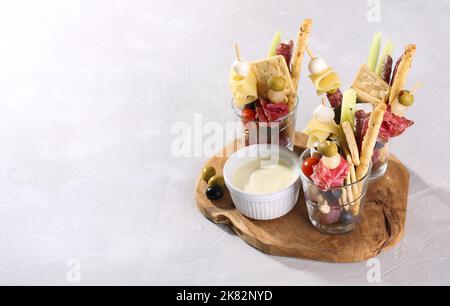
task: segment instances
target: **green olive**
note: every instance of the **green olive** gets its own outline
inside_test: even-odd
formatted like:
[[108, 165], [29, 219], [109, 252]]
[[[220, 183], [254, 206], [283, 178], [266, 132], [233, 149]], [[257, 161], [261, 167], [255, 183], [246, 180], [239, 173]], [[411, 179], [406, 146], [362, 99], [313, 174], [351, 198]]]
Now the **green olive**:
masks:
[[285, 78], [281, 76], [276, 76], [278, 77], [273, 77], [268, 80], [268, 84], [270, 88], [271, 89], [275, 91], [283, 91], [286, 87], [286, 82]]
[[320, 143], [317, 149], [318, 149], [319, 153], [326, 157], [332, 157], [338, 154], [338, 150], [337, 146], [334, 142], [328, 141], [327, 141]]
[[210, 186], [219, 186], [223, 188], [225, 187], [224, 177], [220, 175], [215, 175], [209, 179], [208, 184]]
[[214, 176], [216, 175], [216, 171], [214, 167], [208, 166], [210, 167], [205, 167], [202, 172], [202, 179], [207, 182]]
[[398, 99], [400, 104], [405, 105], [403, 106], [408, 106], [408, 107], [413, 105], [414, 103], [414, 96], [407, 90], [404, 90], [400, 91]]

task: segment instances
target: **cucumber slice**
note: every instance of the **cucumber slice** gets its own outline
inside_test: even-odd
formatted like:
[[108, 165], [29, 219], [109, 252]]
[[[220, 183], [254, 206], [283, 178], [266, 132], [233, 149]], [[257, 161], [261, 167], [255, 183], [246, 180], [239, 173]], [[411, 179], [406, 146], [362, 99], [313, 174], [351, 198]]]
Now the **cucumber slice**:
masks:
[[369, 56], [367, 64], [370, 69], [371, 69], [374, 73], [376, 68], [378, 60], [381, 45], [382, 37], [382, 33], [378, 32], [374, 35]]
[[282, 34], [280, 31], [276, 31], [272, 40], [270, 48], [268, 52], [267, 57], [275, 56], [276, 54], [276, 50], [277, 46], [281, 43]]
[[392, 55], [395, 46], [394, 43], [391, 41], [387, 41], [385, 46], [384, 47], [382, 54], [379, 61], [378, 62], [375, 72], [378, 76], [381, 76], [382, 71], [384, 63], [387, 57]]
[[352, 126], [353, 127], [354, 126], [354, 122], [356, 107], [357, 98], [357, 94], [355, 90], [350, 88], [344, 92], [343, 99], [341, 114], [341, 119], [340, 124], [345, 123], [343, 122], [348, 121]]

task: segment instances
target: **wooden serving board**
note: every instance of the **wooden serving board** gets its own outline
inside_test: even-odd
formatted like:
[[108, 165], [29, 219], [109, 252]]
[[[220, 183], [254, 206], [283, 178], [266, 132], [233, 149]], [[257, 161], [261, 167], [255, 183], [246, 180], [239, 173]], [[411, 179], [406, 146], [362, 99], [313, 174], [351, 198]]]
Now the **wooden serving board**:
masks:
[[[329, 235], [323, 234], [314, 229], [309, 220], [302, 191], [296, 207], [288, 214], [280, 218], [269, 221], [262, 221], [252, 220], [239, 213], [232, 202], [229, 192], [226, 190], [224, 197], [218, 201], [211, 201], [206, 198], [205, 193], [208, 184], [199, 177], [196, 186], [196, 198], [198, 207], [202, 214], [215, 223], [228, 224], [237, 234], [241, 238], [252, 246], [266, 253], [279, 256], [287, 256], [320, 261], [342, 263], [357, 262], [373, 258], [383, 251], [394, 246], [403, 238], [404, 232], [409, 184], [409, 172], [397, 158], [391, 154], [387, 171], [384, 177], [372, 182], [369, 187], [365, 208], [360, 225], [353, 232], [343, 235]], [[222, 169], [227, 158], [215, 156], [206, 165], [215, 167], [218, 173], [222, 175]], [[300, 154], [304, 149], [306, 138], [303, 134], [297, 133], [294, 150]], [[242, 146], [241, 141], [237, 140], [224, 150], [233, 151]]]

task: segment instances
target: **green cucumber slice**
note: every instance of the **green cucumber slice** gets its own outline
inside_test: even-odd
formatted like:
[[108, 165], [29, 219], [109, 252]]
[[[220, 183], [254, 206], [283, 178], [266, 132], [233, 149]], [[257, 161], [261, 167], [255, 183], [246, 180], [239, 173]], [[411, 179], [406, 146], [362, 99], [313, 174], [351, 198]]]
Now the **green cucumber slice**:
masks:
[[282, 34], [280, 31], [276, 31], [272, 40], [269, 51], [268, 52], [267, 57], [271, 57], [276, 55], [276, 50], [277, 46], [281, 43]]
[[344, 123], [346, 121], [350, 122], [351, 125], [354, 126], [355, 112], [356, 109], [357, 95], [356, 91], [354, 89], [350, 88], [350, 89], [346, 90], [343, 95], [343, 100], [341, 114], [341, 120], [340, 124]]
[[381, 45], [382, 37], [382, 33], [378, 32], [374, 35], [371, 47], [367, 64], [370, 69], [371, 69], [374, 73], [376, 68], [378, 60]]

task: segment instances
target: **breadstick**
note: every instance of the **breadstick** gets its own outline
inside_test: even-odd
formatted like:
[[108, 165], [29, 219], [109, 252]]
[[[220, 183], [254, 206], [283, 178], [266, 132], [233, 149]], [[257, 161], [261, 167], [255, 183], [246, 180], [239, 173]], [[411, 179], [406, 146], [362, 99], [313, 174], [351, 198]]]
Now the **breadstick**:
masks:
[[292, 61], [292, 65], [291, 74], [294, 85], [295, 90], [298, 90], [298, 85], [300, 77], [301, 67], [302, 62], [303, 58], [306, 48], [307, 44], [307, 40], [311, 30], [312, 20], [310, 19], [305, 19], [303, 22], [298, 34], [297, 42], [296, 47]]
[[[339, 200], [341, 206], [344, 210], [348, 211], [350, 208], [350, 202], [348, 197], [349, 195], [348, 190], [347, 192], [346, 188], [343, 188], [342, 190], [342, 194]], [[350, 189], [350, 193], [351, 195], [351, 191]]]
[[416, 51], [416, 44], [412, 44], [407, 46], [404, 52], [403, 58], [400, 63], [393, 81], [389, 99], [389, 103], [391, 103], [397, 98], [400, 91], [404, 88], [409, 71], [411, 67], [413, 57]]
[[373, 154], [374, 149], [379, 133], [387, 107], [387, 104], [381, 103], [376, 106], [370, 117], [368, 129], [363, 141], [360, 160], [360, 165], [356, 168], [357, 179], [360, 180], [367, 174]]
[[[348, 211], [348, 207], [349, 208], [355, 204], [354, 201], [354, 195], [351, 187], [347, 187], [346, 193], [348, 201], [346, 206], [343, 208], [347, 208], [346, 210]], [[346, 185], [348, 185], [352, 184], [350, 173], [349, 173], [346, 179], [345, 178]]]
[[353, 184], [357, 182], [356, 173], [355, 167], [352, 161], [352, 159], [348, 149], [344, 146], [344, 153], [346, 157], [347, 162], [349, 163], [349, 167], [350, 171], [349, 170], [350, 177], [350, 181], [352, 185], [352, 189], [354, 197], [357, 198], [358, 198], [359, 195], [358, 188], [357, 184]]
[[296, 48], [293, 55], [291, 65], [291, 76], [293, 81], [294, 87], [295, 92], [290, 95], [288, 100], [289, 110], [292, 111], [295, 107], [297, 94], [299, 83], [301, 70], [301, 66], [307, 44], [307, 40], [311, 29], [312, 20], [308, 19], [305, 19], [299, 31], [297, 41]]
[[294, 86], [294, 90], [295, 92], [290, 95], [288, 100], [289, 110], [292, 111], [295, 107], [298, 88], [300, 77], [302, 60], [306, 49], [308, 36], [311, 30], [312, 20], [310, 19], [305, 19], [303, 22], [298, 34], [297, 42], [295, 51], [292, 58], [291, 71], [291, 75]]
[[345, 135], [352, 159], [354, 165], [357, 166], [360, 164], [359, 152], [352, 126], [351, 126], [350, 122], [346, 121], [342, 123], [342, 125], [343, 131]]

